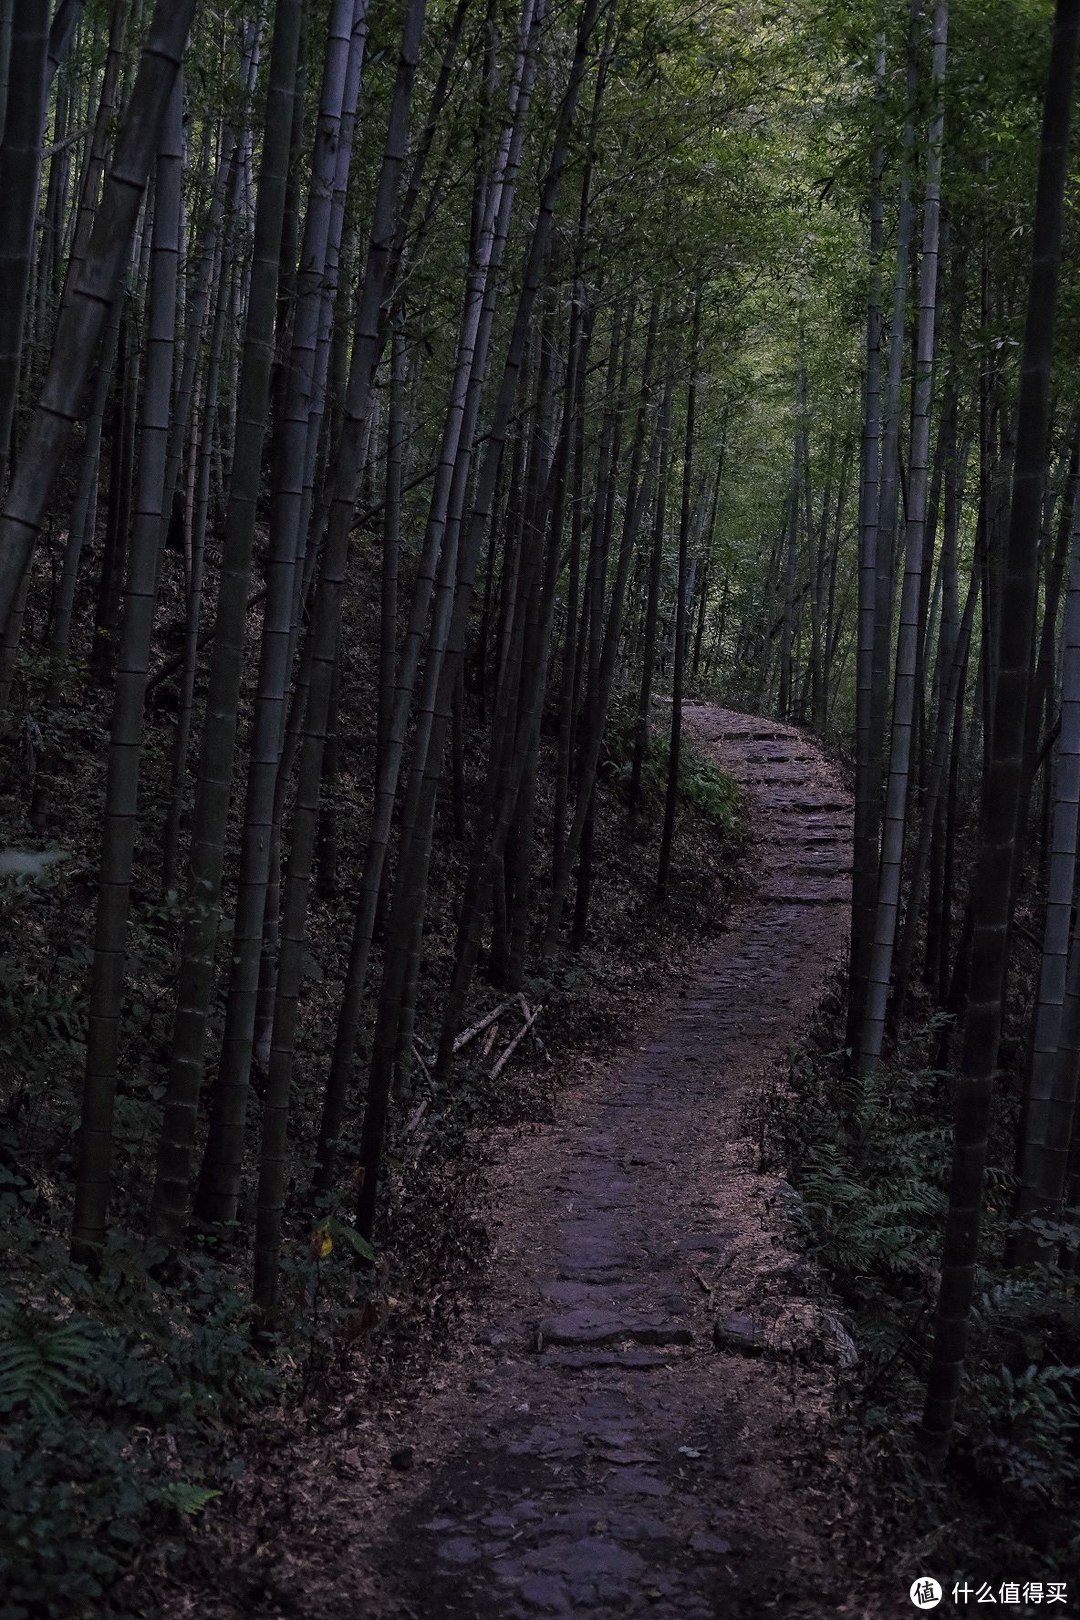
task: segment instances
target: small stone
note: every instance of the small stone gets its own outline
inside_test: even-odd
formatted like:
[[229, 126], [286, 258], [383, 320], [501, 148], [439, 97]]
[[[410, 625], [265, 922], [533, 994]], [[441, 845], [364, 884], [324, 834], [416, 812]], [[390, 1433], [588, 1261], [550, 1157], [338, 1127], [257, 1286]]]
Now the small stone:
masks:
[[520, 1587], [520, 1596], [530, 1607], [551, 1611], [558, 1611], [566, 1608], [567, 1596], [565, 1587], [561, 1581], [550, 1575], [533, 1575], [526, 1579]]
[[548, 1427], [541, 1424], [519, 1439], [506, 1442], [508, 1454], [521, 1456], [534, 1455], [547, 1458], [571, 1458], [580, 1454], [584, 1442], [578, 1433], [565, 1433], [557, 1426]]
[[497, 1531], [513, 1531], [515, 1527], [515, 1521], [508, 1513], [497, 1510], [483, 1516], [480, 1522], [486, 1529]]
[[763, 1329], [749, 1317], [740, 1313], [733, 1313], [722, 1322], [718, 1322], [714, 1327], [713, 1336], [716, 1348], [722, 1351], [734, 1351], [746, 1354], [758, 1354], [766, 1347]]
[[671, 1488], [666, 1482], [636, 1465], [620, 1470], [609, 1478], [608, 1489], [617, 1490], [619, 1494], [636, 1495], [652, 1498], [663, 1498], [671, 1495]]
[[702, 1530], [693, 1532], [688, 1545], [693, 1552], [704, 1555], [725, 1556], [732, 1551], [731, 1544], [722, 1538]]
[[437, 1550], [439, 1558], [446, 1562], [459, 1565], [475, 1561], [480, 1557], [480, 1547], [476, 1542], [466, 1536], [456, 1536], [439, 1543]]
[[493, 1386], [488, 1382], [481, 1378], [473, 1378], [468, 1381], [467, 1387], [470, 1392], [475, 1394], [488, 1395], [493, 1393]]

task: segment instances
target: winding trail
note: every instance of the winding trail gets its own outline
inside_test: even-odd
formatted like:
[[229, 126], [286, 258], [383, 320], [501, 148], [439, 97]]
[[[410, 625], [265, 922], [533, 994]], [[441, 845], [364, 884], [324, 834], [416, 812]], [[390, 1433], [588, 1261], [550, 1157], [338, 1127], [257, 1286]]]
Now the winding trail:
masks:
[[679, 1000], [666, 1026], [624, 1064], [567, 1095], [559, 1124], [515, 1144], [501, 1169], [494, 1270], [481, 1337], [461, 1373], [403, 1421], [394, 1441], [409, 1471], [389, 1474], [391, 1498], [376, 1515], [383, 1527], [364, 1554], [377, 1584], [359, 1608], [347, 1604], [345, 1582], [318, 1612], [432, 1620], [513, 1620], [534, 1616], [657, 1616], [680, 1620], [777, 1612], [786, 1618], [838, 1612], [821, 1505], [791, 1474], [799, 1423], [827, 1407], [835, 1362], [854, 1351], [837, 1319], [815, 1302], [815, 1279], [793, 1253], [785, 1223], [786, 1185], [756, 1173], [747, 1117], [760, 1081], [802, 1029], [844, 944], [850, 879], [850, 803], [816, 747], [791, 728], [708, 706], [686, 708], [687, 732], [746, 787], [761, 879]]

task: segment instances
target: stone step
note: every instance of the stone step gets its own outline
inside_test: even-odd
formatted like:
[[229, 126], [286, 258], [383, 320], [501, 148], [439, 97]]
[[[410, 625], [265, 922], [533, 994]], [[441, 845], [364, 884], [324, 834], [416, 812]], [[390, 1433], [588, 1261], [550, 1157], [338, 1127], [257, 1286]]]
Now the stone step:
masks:
[[795, 800], [769, 807], [790, 815], [836, 813], [853, 814], [852, 806], [844, 801], [824, 800]]
[[746, 731], [731, 731], [719, 733], [716, 738], [716, 742], [738, 742], [742, 741], [757, 742], [778, 742], [790, 740], [787, 733], [777, 731], [769, 732]]
[[600, 1314], [584, 1309], [543, 1318], [538, 1325], [537, 1332], [540, 1348], [549, 1345], [583, 1348], [594, 1348], [628, 1342], [640, 1345], [657, 1346], [688, 1344], [693, 1342], [693, 1330], [684, 1323], [660, 1319], [645, 1319], [612, 1314]]
[[806, 906], [849, 905], [851, 897], [849, 891], [836, 893], [782, 893], [766, 894], [761, 897], [762, 903], [779, 906]]
[[635, 1347], [620, 1351], [595, 1351], [558, 1347], [544, 1352], [544, 1363], [572, 1370], [614, 1370], [630, 1372], [646, 1372], [671, 1367], [674, 1352]]
[[850, 861], [842, 864], [831, 862], [820, 862], [792, 860], [773, 867], [774, 872], [788, 876], [816, 879], [839, 879], [851, 876], [852, 868]]

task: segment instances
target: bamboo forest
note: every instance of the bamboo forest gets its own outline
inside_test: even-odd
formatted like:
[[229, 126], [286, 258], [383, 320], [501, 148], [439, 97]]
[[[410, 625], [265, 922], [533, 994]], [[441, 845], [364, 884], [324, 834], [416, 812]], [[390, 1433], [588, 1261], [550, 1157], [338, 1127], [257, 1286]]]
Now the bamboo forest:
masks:
[[1080, 119], [1073, 119], [1079, 0], [0, 0], [0, 1620], [526, 1620], [533, 1616], [707, 1620], [890, 1620], [921, 1610], [1080, 1615]]

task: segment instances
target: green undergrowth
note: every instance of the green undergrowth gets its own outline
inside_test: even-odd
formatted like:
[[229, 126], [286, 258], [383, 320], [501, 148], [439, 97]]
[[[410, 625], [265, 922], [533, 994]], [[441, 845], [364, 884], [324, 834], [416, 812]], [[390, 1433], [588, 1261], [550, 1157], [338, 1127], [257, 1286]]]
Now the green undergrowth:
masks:
[[[76, 849], [52, 864], [0, 880], [0, 927], [21, 945], [0, 960], [0, 1488], [0, 1617], [5, 1620], [127, 1612], [116, 1586], [149, 1544], [174, 1557], [196, 1516], [240, 1464], [229, 1435], [240, 1413], [273, 1398], [278, 1379], [272, 1367], [252, 1356], [246, 1307], [229, 1274], [209, 1252], [193, 1254], [167, 1289], [151, 1273], [161, 1255], [119, 1238], [108, 1248], [96, 1277], [69, 1261], [66, 1249], [81, 1073], [85, 1061], [86, 983], [92, 912], [71, 902], [88, 889], [88, 875]], [[145, 907], [133, 935], [132, 988], [122, 1084], [116, 1102], [116, 1157], [125, 1205], [146, 1182], [146, 1148], [160, 1113], [162, 1038], [159, 988], [172, 959], [164, 944], [165, 908]]]
[[131, 932], [130, 992], [115, 1122], [115, 1232], [96, 1275], [69, 1261], [67, 1250], [82, 1071], [85, 1063], [86, 984], [92, 912], [72, 903], [86, 881], [77, 852], [63, 861], [0, 878], [0, 927], [21, 944], [0, 965], [0, 1620], [147, 1615], [152, 1576], [140, 1584], [142, 1566], [168, 1564], [181, 1556], [205, 1509], [242, 1472], [246, 1426], [261, 1411], [302, 1397], [374, 1292], [358, 1276], [351, 1230], [330, 1206], [316, 1213], [316, 1235], [289, 1253], [282, 1338], [268, 1349], [254, 1347], [246, 1246], [229, 1236], [221, 1244], [193, 1241], [180, 1260], [125, 1233], [142, 1232], [164, 1086], [175, 904], [142, 904]]
[[[734, 780], [696, 748], [683, 730], [680, 749], [678, 795], [680, 802], [714, 829], [724, 842], [738, 849], [745, 834], [741, 794]], [[670, 739], [670, 709], [666, 707], [654, 712], [642, 766], [640, 811], [642, 823], [650, 825], [662, 818], [668, 778]], [[627, 793], [631, 782], [637, 720], [637, 708], [626, 700], [613, 705], [605, 732], [600, 768]]]
[[[841, 1392], [848, 1466], [864, 1472], [872, 1487], [852, 1505], [852, 1537], [880, 1550], [890, 1574], [930, 1571], [950, 1592], [954, 1581], [1062, 1581], [1080, 1568], [1080, 1290], [1076, 1273], [1048, 1263], [1011, 1269], [1003, 1263], [1014, 1179], [997, 1169], [989, 1172], [965, 1383], [951, 1455], [943, 1478], [932, 1478], [919, 1447], [919, 1423], [933, 1328], [952, 1136], [950, 1089], [946, 1074], [896, 1059], [871, 1079], [852, 1081], [843, 1050], [839, 1002], [831, 999], [782, 1083], [763, 1094], [757, 1126], [764, 1166], [787, 1175], [799, 1196], [791, 1211], [800, 1242], [842, 1301], [861, 1357]], [[909, 1040], [907, 1053], [930, 1043]], [[1048, 1240], [1070, 1235], [1046, 1229]]]
[[129, 1620], [152, 1614], [154, 1574], [182, 1558], [204, 1508], [245, 1472], [249, 1430], [262, 1410], [302, 1406], [351, 1344], [370, 1336], [383, 1308], [383, 1289], [356, 1268], [356, 1250], [366, 1246], [347, 1222], [329, 1213], [316, 1217], [308, 1243], [291, 1249], [283, 1269], [283, 1310], [279, 1334], [269, 1342], [258, 1336], [249, 1300], [246, 1253], [206, 1240], [176, 1259], [160, 1248], [120, 1237], [111, 1240], [96, 1275], [69, 1261], [63, 1236], [41, 1217], [39, 1188], [13, 1169], [6, 1150], [0, 1175], [0, 1248], [7, 1280], [0, 1292], [0, 1620], [111, 1616]]
[[166, 1561], [180, 1555], [190, 1522], [244, 1466], [234, 1444], [234, 1425], [243, 1412], [278, 1395], [281, 1379], [274, 1367], [252, 1356], [246, 1307], [212, 1262], [188, 1261], [182, 1286], [165, 1289], [148, 1273], [146, 1253], [114, 1243], [95, 1279], [68, 1262], [59, 1241], [29, 1230], [9, 1206], [22, 1201], [25, 1184], [8, 1172], [3, 1181], [5, 1260], [17, 1250], [17, 1280], [0, 1292], [0, 1496], [0, 1613], [5, 1619], [129, 1612], [115, 1586], [149, 1545]]

